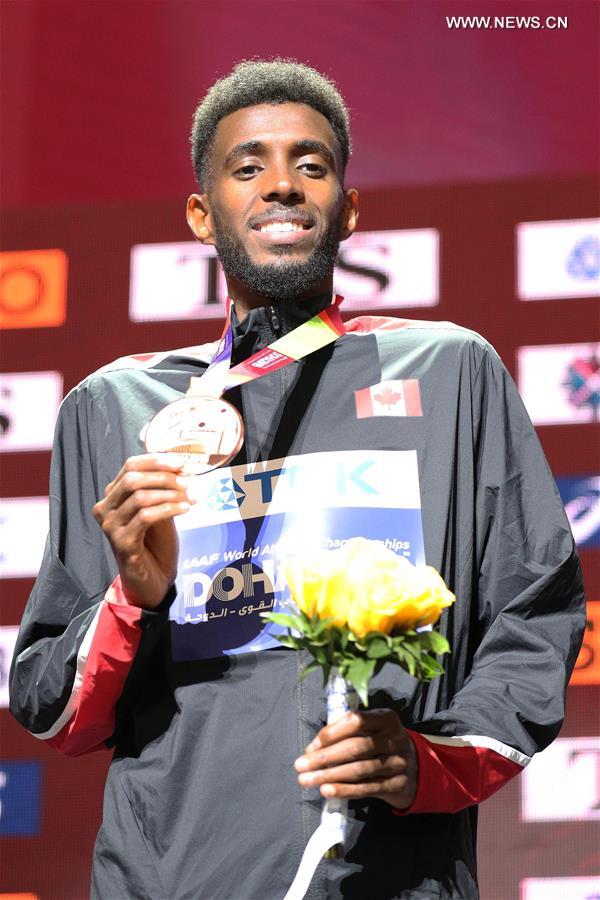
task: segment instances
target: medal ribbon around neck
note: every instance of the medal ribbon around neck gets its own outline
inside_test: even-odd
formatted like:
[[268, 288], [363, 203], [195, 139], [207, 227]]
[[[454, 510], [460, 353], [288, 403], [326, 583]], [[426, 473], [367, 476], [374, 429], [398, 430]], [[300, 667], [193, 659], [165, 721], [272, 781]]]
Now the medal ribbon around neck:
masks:
[[204, 375], [190, 378], [190, 385], [185, 396], [169, 404], [157, 413], [148, 425], [145, 437], [146, 450], [151, 453], [166, 452], [185, 455], [183, 473], [190, 475], [202, 474], [227, 463], [238, 453], [243, 443], [243, 422], [238, 410], [222, 397], [225, 391], [281, 369], [332, 343], [345, 333], [339, 310], [343, 297], [336, 295], [331, 305], [304, 323], [232, 368], [233, 332], [231, 321], [232, 302], [228, 297], [226, 324], [215, 355]]

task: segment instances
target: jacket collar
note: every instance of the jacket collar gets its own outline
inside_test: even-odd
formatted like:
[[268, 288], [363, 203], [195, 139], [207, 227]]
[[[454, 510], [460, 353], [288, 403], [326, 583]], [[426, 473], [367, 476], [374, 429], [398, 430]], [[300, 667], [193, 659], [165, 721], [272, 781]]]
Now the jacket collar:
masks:
[[332, 303], [332, 296], [330, 292], [301, 302], [291, 301], [276, 302], [270, 306], [261, 307], [251, 310], [241, 324], [233, 307], [231, 314], [233, 334], [233, 361], [238, 362], [272, 343], [273, 341], [308, 321]]

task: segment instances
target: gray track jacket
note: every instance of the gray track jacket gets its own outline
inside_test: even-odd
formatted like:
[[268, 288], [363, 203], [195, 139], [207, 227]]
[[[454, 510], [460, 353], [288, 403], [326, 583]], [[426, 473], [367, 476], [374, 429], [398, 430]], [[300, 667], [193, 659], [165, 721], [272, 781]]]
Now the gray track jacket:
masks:
[[[235, 461], [239, 503], [245, 475], [278, 460], [352, 461], [345, 477], [353, 490], [376, 492], [371, 456], [385, 452], [389, 486], [406, 476], [406, 451], [417, 459], [420, 516], [426, 561], [438, 569], [458, 599], [439, 625], [452, 644], [445, 675], [426, 687], [388, 665], [372, 683], [370, 708], [393, 707], [412, 733], [419, 757], [419, 789], [413, 806], [402, 815], [378, 800], [351, 804], [351, 839], [345, 860], [321, 862], [308, 897], [365, 900], [477, 899], [475, 848], [477, 804], [515, 774], [559, 733], [567, 684], [584, 625], [581, 582], [572, 537], [552, 477], [515, 387], [494, 351], [480, 336], [452, 324], [365, 317], [348, 322], [346, 335], [298, 363], [228, 393], [245, 420], [246, 443]], [[195, 624], [181, 624], [182, 595], [173, 588], [158, 611], [148, 612], [123, 604], [110, 586], [117, 573], [114, 557], [90, 510], [129, 455], [144, 452], [140, 433], [154, 413], [186, 391], [190, 376], [204, 371], [215, 346], [205, 347], [205, 362], [183, 351], [126, 358], [87, 378], [62, 402], [51, 470], [51, 528], [42, 568], [24, 614], [11, 675], [11, 710], [27, 729], [69, 754], [115, 747], [105, 792], [104, 817], [95, 848], [93, 897], [108, 900], [281, 900], [290, 884], [308, 838], [318, 825], [322, 803], [317, 792], [300, 790], [292, 764], [324, 722], [325, 706], [318, 673], [299, 683], [303, 655], [279, 647], [231, 655], [217, 648], [212, 659], [194, 651]], [[275, 339], [269, 309], [259, 309], [235, 327], [235, 358], [239, 361]], [[281, 318], [286, 332], [324, 306], [325, 300], [308, 308], [289, 308]], [[410, 382], [419, 404], [399, 403], [398, 393]], [[179, 623], [168, 618], [178, 608]]]

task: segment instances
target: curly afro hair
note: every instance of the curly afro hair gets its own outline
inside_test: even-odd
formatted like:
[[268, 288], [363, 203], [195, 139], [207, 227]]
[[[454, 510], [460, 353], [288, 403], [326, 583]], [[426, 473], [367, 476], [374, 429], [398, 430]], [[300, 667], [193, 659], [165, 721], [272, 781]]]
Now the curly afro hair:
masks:
[[272, 60], [245, 60], [237, 64], [229, 75], [217, 81], [209, 90], [195, 111], [190, 139], [192, 148], [192, 159], [197, 180], [202, 189], [207, 185], [209, 176], [209, 159], [215, 133], [220, 120], [227, 115], [240, 109], [261, 104], [277, 104], [292, 102], [307, 104], [325, 116], [330, 123], [339, 143], [344, 170], [351, 152], [348, 109], [334, 83], [315, 69], [292, 59], [276, 58]]

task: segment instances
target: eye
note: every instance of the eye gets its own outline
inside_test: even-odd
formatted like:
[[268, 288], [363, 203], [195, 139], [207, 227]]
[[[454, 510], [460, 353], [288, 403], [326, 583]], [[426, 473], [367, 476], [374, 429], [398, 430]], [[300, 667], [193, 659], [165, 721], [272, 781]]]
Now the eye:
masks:
[[305, 172], [312, 177], [321, 177], [327, 175], [327, 169], [323, 166], [316, 163], [306, 162], [307, 163], [302, 163], [297, 167]]
[[262, 171], [262, 167], [256, 164], [248, 163], [235, 170], [234, 175], [242, 180], [251, 178], [252, 177], [259, 172]]

